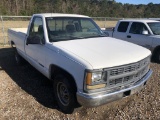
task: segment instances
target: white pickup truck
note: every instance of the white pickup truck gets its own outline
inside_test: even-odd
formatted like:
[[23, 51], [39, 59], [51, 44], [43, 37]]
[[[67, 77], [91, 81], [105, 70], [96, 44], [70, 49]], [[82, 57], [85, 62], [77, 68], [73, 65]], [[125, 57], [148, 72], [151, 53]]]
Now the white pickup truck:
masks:
[[151, 52], [143, 47], [127, 42], [113, 38], [107, 37], [105, 35], [91, 18], [87, 16], [80, 15], [66, 14], [47, 13], [45, 14], [34, 14], [29, 24], [28, 29], [26, 28], [11, 28], [8, 30], [8, 34], [11, 45], [15, 48], [15, 58], [17, 63], [21, 63], [24, 58], [27, 61], [39, 71], [48, 78], [53, 81], [54, 93], [58, 104], [61, 110], [65, 113], [72, 113], [74, 109], [77, 105], [81, 105], [85, 106], [90, 107], [98, 106], [104, 104], [117, 100], [135, 93], [141, 90], [151, 76], [152, 72], [150, 68], [150, 60]]
[[106, 33], [111, 37], [117, 38], [123, 40], [137, 44], [147, 48], [152, 51], [152, 59], [156, 60], [156, 62], [160, 63], [160, 22], [158, 21], [146, 19], [136, 19], [138, 20], [132, 19], [132, 20], [127, 19], [129, 20], [125, 19], [127, 20], [122, 20], [118, 21], [116, 27], [111, 30], [106, 30], [105, 33]]

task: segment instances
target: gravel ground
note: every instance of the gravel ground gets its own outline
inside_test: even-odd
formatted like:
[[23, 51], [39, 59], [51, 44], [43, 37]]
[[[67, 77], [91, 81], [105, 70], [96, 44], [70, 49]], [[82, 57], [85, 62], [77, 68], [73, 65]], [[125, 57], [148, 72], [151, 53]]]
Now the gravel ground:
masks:
[[154, 72], [146, 87], [140, 92], [131, 96], [99, 107], [93, 108], [88, 108], [82, 107], [78, 109], [75, 113], [68, 115], [69, 114], [64, 114], [58, 109], [57, 104], [54, 98], [52, 85], [51, 82], [40, 73], [31, 66], [32, 65], [27, 64], [23, 66], [17, 66], [15, 63], [13, 51], [11, 48], [0, 48], [0, 120], [16, 119], [19, 120], [23, 119], [34, 120], [39, 119], [54, 120], [78, 120], [80, 119], [89, 120], [93, 119], [98, 120], [113, 120], [111, 119], [120, 120], [136, 120], [140, 119], [145, 120], [147, 119], [152, 120], [160, 120], [160, 65], [152, 62], [151, 67]]

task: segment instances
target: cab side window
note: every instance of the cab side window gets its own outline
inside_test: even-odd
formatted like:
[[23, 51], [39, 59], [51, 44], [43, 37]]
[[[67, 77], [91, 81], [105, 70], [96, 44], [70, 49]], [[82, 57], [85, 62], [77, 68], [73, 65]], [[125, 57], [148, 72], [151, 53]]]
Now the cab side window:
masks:
[[34, 39], [34, 37], [38, 36], [43, 44], [44, 44], [44, 40], [45, 42], [44, 37], [43, 23], [42, 18], [38, 17], [34, 17], [36, 18], [33, 18], [33, 23], [32, 21], [29, 33], [29, 37], [32, 39]]
[[145, 24], [143, 23], [134, 22], [133, 24], [132, 22], [131, 28], [129, 32], [129, 33], [136, 34], [142, 34], [144, 30], [145, 31], [148, 31], [149, 32]]
[[118, 32], [126, 32], [128, 28], [129, 24], [129, 22], [120, 22], [119, 26], [118, 27]]

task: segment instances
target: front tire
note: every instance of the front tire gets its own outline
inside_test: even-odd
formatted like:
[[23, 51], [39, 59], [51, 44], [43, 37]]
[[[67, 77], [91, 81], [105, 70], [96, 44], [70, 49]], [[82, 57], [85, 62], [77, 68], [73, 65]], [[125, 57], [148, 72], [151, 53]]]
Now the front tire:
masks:
[[76, 93], [75, 86], [73, 85], [71, 80], [69, 81], [70, 78], [67, 77], [62, 74], [59, 74], [55, 76], [54, 85], [54, 91], [55, 95], [58, 105], [62, 111], [63, 112], [67, 114], [71, 114], [73, 112], [76, 105], [77, 104], [76, 99]]

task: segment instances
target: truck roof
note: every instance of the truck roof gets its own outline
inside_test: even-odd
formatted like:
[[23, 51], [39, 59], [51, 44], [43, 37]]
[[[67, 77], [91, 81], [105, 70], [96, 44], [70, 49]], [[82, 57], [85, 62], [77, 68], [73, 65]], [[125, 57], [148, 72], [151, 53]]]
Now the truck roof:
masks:
[[119, 21], [133, 22], [159, 22], [159, 21], [147, 19], [124, 19]]
[[88, 16], [75, 14], [70, 14], [56, 13], [42, 13], [38, 14], [33, 14], [37, 16], [50, 17], [84, 17], [82, 18], [86, 17], [84, 18], [90, 18]]

